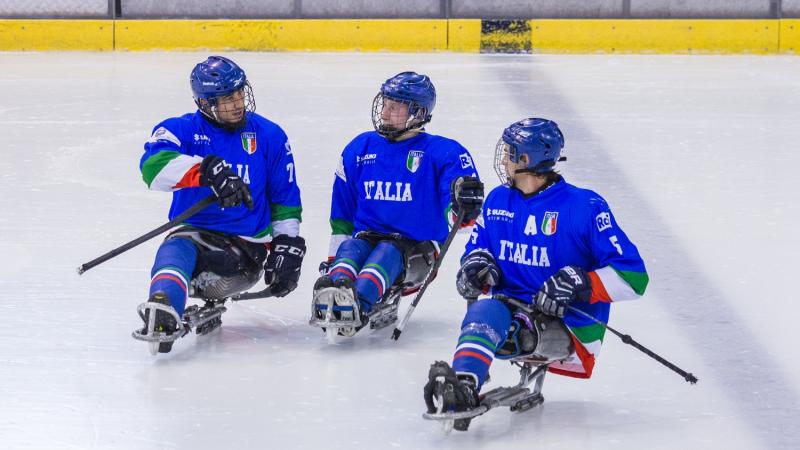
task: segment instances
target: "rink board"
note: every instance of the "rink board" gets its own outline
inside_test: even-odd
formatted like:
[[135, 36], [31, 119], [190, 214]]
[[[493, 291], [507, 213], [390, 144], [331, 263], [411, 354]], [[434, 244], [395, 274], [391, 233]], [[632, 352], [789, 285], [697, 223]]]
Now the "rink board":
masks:
[[93, 50], [108, 51], [114, 49], [114, 20], [81, 20], [45, 19], [43, 20], [0, 20], [0, 50], [7, 51], [48, 51], [73, 50], [80, 51]]
[[96, 50], [145, 51], [161, 50], [174, 51], [351, 51], [374, 52], [435, 52], [439, 51], [501, 53], [641, 53], [670, 54], [757, 54], [796, 53], [800, 43], [800, 19], [725, 20], [552, 19], [516, 20], [484, 19], [372, 19], [332, 20], [325, 19], [273, 20], [0, 20], [0, 51]]

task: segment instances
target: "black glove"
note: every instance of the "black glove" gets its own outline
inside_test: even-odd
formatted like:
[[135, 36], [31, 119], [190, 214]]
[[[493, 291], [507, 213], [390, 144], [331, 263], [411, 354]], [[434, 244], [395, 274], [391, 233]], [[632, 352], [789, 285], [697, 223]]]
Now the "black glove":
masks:
[[282, 297], [290, 293], [296, 288], [300, 276], [302, 261], [306, 251], [306, 247], [304, 239], [300, 236], [294, 237], [290, 237], [286, 235], [279, 235], [274, 237], [271, 243], [271, 250], [268, 256], [264, 267], [265, 271], [264, 278], [266, 283], [270, 288], [273, 294], [278, 297]]
[[466, 177], [460, 177], [454, 180], [451, 184], [451, 202], [454, 212], [458, 214], [463, 211], [465, 214], [462, 224], [468, 224], [477, 218], [480, 214], [481, 208], [484, 198], [484, 187], [482, 182], [478, 178], [468, 176]]
[[333, 265], [334, 258], [332, 257], [330, 258], [325, 260], [320, 263], [318, 269], [321, 276], [323, 276], [328, 275]]
[[252, 198], [248, 187], [239, 176], [234, 173], [222, 158], [212, 155], [208, 155], [202, 161], [199, 168], [201, 185], [210, 187], [218, 198], [219, 206], [222, 208], [232, 207], [242, 203], [249, 209], [253, 208]]
[[484, 251], [476, 251], [471, 253], [466, 257], [457, 273], [457, 289], [459, 294], [466, 299], [476, 299], [481, 293], [485, 293], [489, 287], [495, 286], [500, 280], [500, 268], [496, 265], [492, 255]]
[[545, 281], [538, 292], [534, 297], [534, 301], [538, 309], [545, 314], [556, 317], [563, 318], [569, 305], [576, 301], [588, 301], [591, 294], [591, 286], [590, 281], [585, 271], [579, 267], [575, 266], [565, 266], [554, 275]]

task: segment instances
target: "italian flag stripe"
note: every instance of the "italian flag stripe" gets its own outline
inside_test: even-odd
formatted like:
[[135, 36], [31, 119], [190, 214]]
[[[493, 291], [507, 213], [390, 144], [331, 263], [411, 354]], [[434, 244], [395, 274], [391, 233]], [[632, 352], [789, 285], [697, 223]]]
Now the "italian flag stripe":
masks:
[[596, 341], [602, 342], [605, 332], [605, 328], [599, 324], [593, 324], [581, 327], [570, 327], [570, 330], [575, 337], [581, 342], [585, 344]]
[[469, 341], [473, 341], [482, 343], [484, 345], [488, 348], [495, 352], [497, 346], [487, 339], [480, 337], [481, 336], [466, 335], [459, 340], [459, 344]]
[[587, 273], [587, 275], [590, 279], [591, 287], [590, 303], [603, 302], [607, 303], [611, 302], [611, 298], [605, 288], [602, 281], [596, 272], [592, 271]]
[[601, 341], [596, 341], [589, 343], [583, 343], [579, 341], [575, 335], [571, 335], [573, 343], [576, 351], [566, 360], [554, 363], [550, 365], [548, 370], [553, 373], [578, 378], [590, 378], [595, 364], [596, 357], [599, 352], [601, 345]]
[[361, 266], [354, 260], [349, 258], [341, 258], [336, 261], [337, 265], [341, 262], [344, 262], [351, 266], [354, 270], [354, 272], [360, 271]]
[[170, 191], [175, 190], [177, 186], [184, 178], [190, 170], [202, 162], [202, 158], [198, 156], [193, 156], [183, 155], [174, 151], [160, 151], [146, 160], [142, 167], [142, 175], [145, 182], [151, 190]]
[[180, 156], [180, 153], [176, 151], [161, 151], [149, 157], [142, 166], [141, 171], [144, 182], [150, 187], [153, 181], [165, 166], [172, 160]]
[[184, 174], [183, 178], [175, 185], [175, 189], [190, 187], [196, 187], [200, 186], [200, 181], [199, 164], [197, 164]]
[[188, 284], [188, 280], [192, 279], [191, 278], [184, 270], [175, 266], [170, 265], [164, 267], [159, 270], [159, 272], [164, 271], [170, 270], [174, 271], [181, 276], [186, 284]]
[[377, 264], [371, 263], [364, 266], [365, 270], [367, 268], [373, 268], [378, 271], [384, 280], [388, 283], [389, 279], [388, 275], [384, 269], [379, 265]]
[[462, 350], [466, 349], [470, 349], [478, 351], [484, 353], [488, 357], [494, 359], [494, 351], [490, 350], [485, 347], [481, 345], [468, 342], [466, 342], [458, 345], [456, 349], [456, 353]]
[[[610, 266], [605, 267], [594, 271], [601, 282], [604, 289], [609, 300], [614, 302], [638, 299], [645, 289], [648, 279], [647, 273], [622, 271], [618, 271]], [[594, 298], [595, 291], [595, 287], [593, 286], [592, 298]], [[633, 280], [636, 284], [634, 285], [630, 284], [629, 280]]]
[[618, 275], [630, 285], [635, 292], [639, 295], [643, 295], [647, 286], [649, 282], [649, 275], [645, 272], [623, 271], [617, 271]]

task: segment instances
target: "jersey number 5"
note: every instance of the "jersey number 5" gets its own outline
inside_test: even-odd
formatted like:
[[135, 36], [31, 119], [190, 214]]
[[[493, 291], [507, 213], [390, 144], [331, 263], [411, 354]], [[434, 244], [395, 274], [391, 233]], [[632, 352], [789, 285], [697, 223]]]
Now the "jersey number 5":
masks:
[[618, 239], [616, 235], [612, 235], [609, 239], [612, 244], [616, 249], [619, 254], [622, 255], [623, 251], [619, 243], [618, 244]]

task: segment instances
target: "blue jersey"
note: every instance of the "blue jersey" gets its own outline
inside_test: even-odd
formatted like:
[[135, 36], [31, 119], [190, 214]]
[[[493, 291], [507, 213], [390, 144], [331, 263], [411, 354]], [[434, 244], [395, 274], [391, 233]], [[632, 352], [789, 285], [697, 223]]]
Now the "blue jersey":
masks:
[[373, 131], [360, 134], [347, 145], [341, 155], [334, 182], [330, 220], [334, 236], [348, 235], [367, 230], [385, 233], [396, 233], [417, 241], [431, 240], [443, 243], [448, 232], [448, 217], [450, 213], [450, 183], [460, 176], [478, 176], [471, 156], [467, 150], [454, 140], [424, 133], [400, 142], [391, 142]]
[[242, 205], [222, 210], [215, 203], [187, 220], [189, 224], [203, 228], [241, 236], [249, 240], [266, 241], [272, 233], [297, 235], [302, 210], [299, 190], [296, 179], [292, 152], [285, 133], [278, 125], [257, 114], [248, 112], [246, 127], [232, 132], [213, 125], [199, 111], [179, 117], [168, 119], [155, 126], [151, 137], [144, 146], [145, 150], [140, 162], [143, 179], [151, 190], [173, 191], [173, 202], [168, 216], [172, 219], [212, 192], [210, 188], [199, 186], [199, 164], [206, 155], [215, 155], [224, 159], [249, 187], [254, 206], [251, 211]]
[[[486, 198], [481, 216], [466, 247], [465, 256], [473, 251], [484, 250], [492, 255], [501, 272], [501, 280], [492, 290], [492, 295], [502, 294], [530, 303], [544, 281], [568, 264], [578, 266], [586, 271], [591, 285], [589, 302], [573, 302], [573, 306], [593, 316], [604, 323], [608, 322], [610, 302], [635, 299], [642, 295], [648, 283], [648, 276], [638, 250], [619, 226], [604, 199], [592, 191], [575, 187], [561, 179], [540, 193], [528, 196], [516, 189], [505, 186], [494, 188]], [[586, 378], [590, 377], [605, 334], [605, 327], [569, 310], [563, 319], [571, 334], [574, 351], [568, 358], [551, 364], [547, 370], [564, 375]], [[508, 330], [495, 330], [504, 333]]]
[[[481, 216], [466, 246], [465, 256], [475, 250], [482, 249], [492, 254], [501, 271], [501, 281], [492, 290], [492, 294], [501, 294], [531, 303], [533, 296], [547, 279], [567, 265], [579, 266], [589, 273], [592, 285], [592, 297], [590, 302], [573, 304], [603, 321], [608, 321], [609, 302], [639, 298], [647, 283], [646, 269], [637, 249], [617, 223], [605, 200], [593, 191], [582, 189], [561, 180], [539, 194], [528, 196], [516, 189], [505, 186], [494, 188], [486, 198]], [[577, 327], [592, 324], [589, 320], [569, 312], [565, 319], [568, 326]]]

